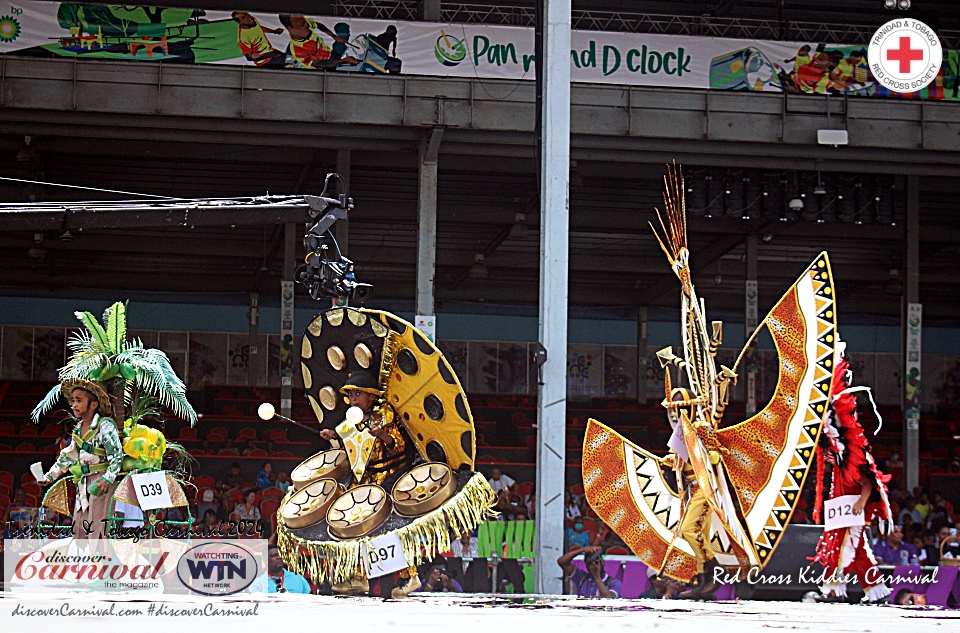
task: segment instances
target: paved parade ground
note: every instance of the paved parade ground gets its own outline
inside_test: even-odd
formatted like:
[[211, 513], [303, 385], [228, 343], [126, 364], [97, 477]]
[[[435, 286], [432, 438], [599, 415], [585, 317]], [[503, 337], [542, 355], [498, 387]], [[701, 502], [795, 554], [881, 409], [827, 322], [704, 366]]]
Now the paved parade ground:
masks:
[[0, 629], [7, 631], [51, 630], [57, 626], [68, 626], [75, 633], [144, 626], [167, 631], [183, 625], [195, 631], [210, 626], [236, 633], [268, 630], [285, 633], [328, 630], [332, 627], [355, 627], [356, 631], [384, 630], [393, 633], [462, 633], [485, 632], [560, 633], [587, 630], [613, 632], [627, 630], [645, 633], [652, 629], [698, 633], [739, 633], [775, 629], [823, 632], [954, 632], [960, 624], [960, 611], [925, 607], [884, 607], [748, 601], [715, 603], [651, 600], [580, 600], [562, 597], [511, 602], [505, 599], [480, 596], [430, 596], [403, 601], [282, 594], [263, 596], [256, 601], [241, 599], [212, 601], [195, 597], [159, 596], [157, 600], [122, 597], [94, 600], [89, 597], [53, 596], [6, 596], [0, 602]]

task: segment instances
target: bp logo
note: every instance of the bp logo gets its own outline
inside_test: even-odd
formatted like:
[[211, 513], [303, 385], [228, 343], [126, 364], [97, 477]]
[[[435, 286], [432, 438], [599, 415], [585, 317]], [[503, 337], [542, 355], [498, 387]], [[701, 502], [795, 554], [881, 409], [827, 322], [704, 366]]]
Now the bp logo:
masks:
[[920, 21], [908, 18], [903, 18], [890, 21], [878, 29], [870, 41], [868, 52], [868, 62], [872, 73], [878, 82], [891, 91], [903, 93], [919, 91], [934, 82], [940, 70], [943, 58], [943, 49], [939, 38], [932, 28]]
[[21, 33], [21, 28], [18, 20], [11, 16], [2, 16], [0, 19], [0, 42], [11, 42], [17, 39]]
[[441, 29], [441, 34], [436, 42], [434, 51], [437, 59], [444, 66], [454, 67], [458, 65], [466, 58], [467, 50], [463, 39], [458, 40], [449, 36]]

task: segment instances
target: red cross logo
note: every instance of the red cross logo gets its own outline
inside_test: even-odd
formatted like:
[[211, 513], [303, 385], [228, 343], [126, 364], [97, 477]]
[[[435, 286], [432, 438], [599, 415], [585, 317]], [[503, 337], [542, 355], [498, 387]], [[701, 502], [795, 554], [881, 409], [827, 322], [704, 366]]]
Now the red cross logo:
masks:
[[909, 75], [912, 61], [922, 61], [924, 57], [924, 53], [923, 49], [912, 49], [910, 46], [911, 37], [902, 35], [899, 39], [899, 48], [895, 49], [891, 49], [887, 51], [887, 57], [888, 61], [895, 61], [899, 62], [899, 73]]

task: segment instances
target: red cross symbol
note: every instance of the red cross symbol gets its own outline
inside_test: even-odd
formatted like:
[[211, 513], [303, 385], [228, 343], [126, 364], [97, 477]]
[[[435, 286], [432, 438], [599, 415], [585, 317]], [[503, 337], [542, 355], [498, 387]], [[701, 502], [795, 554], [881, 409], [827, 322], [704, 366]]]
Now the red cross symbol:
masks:
[[899, 49], [891, 49], [887, 51], [887, 57], [888, 61], [895, 61], [899, 62], [899, 73], [909, 75], [912, 61], [922, 61], [924, 57], [923, 49], [911, 49], [910, 44], [911, 37], [902, 35], [899, 39]]

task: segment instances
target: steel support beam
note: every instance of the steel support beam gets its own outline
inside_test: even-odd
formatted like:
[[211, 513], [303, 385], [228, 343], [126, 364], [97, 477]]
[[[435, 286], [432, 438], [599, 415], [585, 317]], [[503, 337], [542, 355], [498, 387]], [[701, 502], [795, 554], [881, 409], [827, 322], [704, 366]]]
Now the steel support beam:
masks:
[[[337, 150], [337, 159], [336, 170], [342, 178], [345, 190], [349, 197], [351, 189], [350, 181], [351, 169], [351, 150]], [[341, 252], [345, 257], [349, 257], [348, 253], [349, 241], [349, 218], [345, 218], [337, 222], [334, 227], [335, 236]]]
[[542, 79], [542, 124], [540, 196], [541, 210], [540, 257], [539, 336], [548, 355], [542, 369], [542, 383], [538, 396], [538, 432], [536, 481], [537, 505], [535, 573], [535, 593], [558, 594], [562, 591], [561, 574], [556, 560], [563, 553], [566, 411], [566, 377], [569, 241], [570, 97], [570, 62], [571, 0], [543, 0], [544, 13]]
[[[746, 262], [744, 330], [745, 340], [749, 338], [757, 326], [758, 320], [757, 310], [758, 306], [757, 259], [757, 235], [754, 233], [747, 236], [745, 243], [745, 256]], [[752, 369], [747, 372], [745, 385], [746, 393], [746, 413], [748, 417], [754, 415], [757, 407], [756, 394], [756, 371]], [[755, 366], [754, 362], [749, 366]]]
[[[296, 260], [297, 224], [287, 223], [284, 228], [284, 244], [283, 281], [293, 281], [295, 272]], [[292, 415], [292, 380], [283, 379], [281, 386], [281, 396], [280, 403], [281, 414], [289, 419]], [[283, 331], [281, 326], [278, 330]]]
[[[248, 342], [248, 347], [249, 353], [247, 365], [248, 375], [248, 386], [256, 386], [258, 377], [255, 368], [261, 353], [258, 346], [259, 330], [259, 292], [251, 292], [250, 297], [248, 319], [249, 319]], [[265, 355], [266, 350], [262, 351]]]
[[[902, 359], [905, 379], [904, 384], [905, 393], [909, 374], [906, 366], [910, 359], [907, 355], [908, 331], [910, 327], [908, 316], [908, 304], [920, 302], [919, 290], [920, 274], [920, 223], [919, 180], [918, 176], [907, 176], [906, 181], [906, 232], [905, 249], [906, 278], [904, 288], [903, 324], [904, 342]], [[919, 434], [918, 421], [912, 421], [907, 414], [909, 406], [904, 395], [903, 453], [905, 485], [910, 492], [919, 484]], [[922, 386], [922, 380], [918, 379], [916, 387], [918, 391]]]
[[443, 135], [443, 128], [434, 128], [430, 133], [424, 136], [419, 149], [417, 276], [416, 315], [434, 315], [434, 285], [436, 269], [437, 201], [438, 173], [438, 154]]

